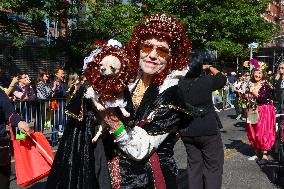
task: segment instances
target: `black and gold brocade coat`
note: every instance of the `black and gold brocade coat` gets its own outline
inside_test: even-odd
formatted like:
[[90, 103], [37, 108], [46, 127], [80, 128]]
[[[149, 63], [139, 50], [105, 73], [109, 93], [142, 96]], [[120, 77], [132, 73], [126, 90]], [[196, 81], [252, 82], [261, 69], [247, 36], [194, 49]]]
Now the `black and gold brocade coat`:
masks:
[[67, 106], [66, 113], [70, 116], [66, 126], [57, 151], [46, 185], [46, 189], [111, 189], [111, 184], [107, 161], [105, 155], [103, 143], [101, 137], [95, 145], [92, 143], [92, 139], [95, 135], [98, 129], [98, 123], [94, 118], [97, 113], [92, 106], [92, 99], [84, 99], [85, 86], [82, 86], [76, 93]]
[[[127, 99], [128, 103], [127, 109], [132, 115], [130, 119], [123, 118], [120, 113], [121, 119], [126, 126], [135, 125], [141, 126], [147, 133], [149, 135], [155, 136], [170, 133], [167, 137], [158, 147], [155, 151], [156, 155], [158, 155], [160, 167], [163, 175], [166, 186], [166, 188], [177, 188], [176, 178], [178, 170], [175, 161], [173, 157], [174, 153], [174, 146], [178, 139], [176, 135], [180, 120], [184, 114], [184, 105], [182, 96], [177, 86], [171, 86], [159, 94], [159, 86], [150, 85], [146, 91], [138, 108], [134, 108], [131, 98], [132, 95], [130, 91], [125, 92], [125, 98]], [[112, 182], [114, 188], [156, 188], [155, 171], [150, 159], [150, 155], [139, 161], [133, 160], [123, 153], [118, 151], [117, 155], [115, 159], [115, 163], [112, 163], [110, 167], [111, 168]], [[156, 112], [154, 119], [149, 123], [145, 122], [148, 115], [154, 111]]]

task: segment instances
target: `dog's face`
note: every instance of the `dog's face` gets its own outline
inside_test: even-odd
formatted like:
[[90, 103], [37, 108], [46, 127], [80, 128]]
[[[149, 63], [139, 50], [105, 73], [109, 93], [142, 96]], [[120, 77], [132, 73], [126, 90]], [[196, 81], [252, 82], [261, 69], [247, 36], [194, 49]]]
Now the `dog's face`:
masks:
[[117, 57], [110, 55], [105, 57], [104, 57], [100, 63], [99, 64], [100, 70], [100, 74], [104, 76], [113, 76], [118, 73], [119, 73], [121, 67], [121, 63]]

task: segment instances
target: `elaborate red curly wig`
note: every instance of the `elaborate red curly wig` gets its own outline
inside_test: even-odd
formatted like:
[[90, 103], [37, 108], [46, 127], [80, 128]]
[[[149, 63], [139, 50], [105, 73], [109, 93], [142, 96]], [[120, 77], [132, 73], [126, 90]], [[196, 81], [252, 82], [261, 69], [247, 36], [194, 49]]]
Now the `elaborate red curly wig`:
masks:
[[[88, 63], [87, 67], [84, 72], [84, 74], [90, 83], [93, 88], [100, 96], [99, 101], [105, 102], [113, 99], [120, 96], [122, 91], [124, 90], [129, 83], [131, 79], [135, 79], [137, 72], [137, 66], [131, 66], [130, 61], [126, 55], [123, 49], [117, 49], [119, 48], [105, 46], [99, 54], [94, 57], [92, 62]], [[105, 56], [109, 56], [107, 55], [112, 55], [118, 58], [121, 63], [121, 67], [119, 73], [112, 77], [104, 76], [100, 74], [99, 64]]]
[[124, 49], [126, 52], [131, 62], [133, 61], [133, 66], [137, 65], [139, 64], [140, 48], [141, 42], [147, 39], [152, 38], [156, 38], [159, 40], [166, 40], [168, 43], [171, 50], [171, 56], [164, 70], [160, 73], [155, 75], [152, 82], [154, 84], [161, 85], [166, 77], [171, 71], [176, 70], [181, 70], [187, 66], [189, 62], [189, 54], [191, 51], [191, 43], [183, 26], [177, 19], [167, 14], [159, 13], [160, 14], [155, 14], [145, 18], [144, 21], [135, 28], [131, 39], [125, 47]]

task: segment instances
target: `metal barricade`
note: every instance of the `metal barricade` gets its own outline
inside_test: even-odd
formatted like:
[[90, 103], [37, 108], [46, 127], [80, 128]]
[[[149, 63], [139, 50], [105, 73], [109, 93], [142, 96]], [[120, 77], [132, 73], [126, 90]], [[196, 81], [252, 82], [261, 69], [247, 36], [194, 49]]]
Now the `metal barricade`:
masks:
[[68, 119], [68, 117], [65, 113], [64, 110], [66, 103], [66, 99], [60, 98], [61, 99], [43, 100], [27, 101], [15, 100], [14, 105], [16, 112], [20, 114], [25, 120], [27, 122], [33, 127], [35, 131], [39, 131], [43, 132], [50, 141], [53, 146], [57, 144], [60, 137], [62, 135]]

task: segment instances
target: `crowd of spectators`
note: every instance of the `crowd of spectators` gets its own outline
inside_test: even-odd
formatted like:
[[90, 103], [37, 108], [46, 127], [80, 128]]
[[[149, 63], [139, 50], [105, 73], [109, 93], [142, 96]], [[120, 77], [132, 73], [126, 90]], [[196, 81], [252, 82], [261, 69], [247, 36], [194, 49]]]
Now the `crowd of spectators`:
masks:
[[[6, 93], [12, 101], [32, 102], [37, 101], [41, 101], [42, 104], [47, 101], [51, 101], [51, 109], [57, 107], [59, 112], [55, 111], [56, 117], [62, 117], [64, 108], [66, 101], [69, 101], [80, 85], [84, 83], [86, 79], [83, 75], [79, 75], [76, 73], [70, 73], [67, 78], [63, 68], [56, 68], [52, 75], [45, 69], [41, 69], [38, 74], [37, 80], [31, 80], [27, 74], [19, 74], [11, 79], [10, 85], [0, 86]], [[240, 120], [246, 120], [247, 101], [246, 92], [248, 89], [251, 77], [249, 72], [236, 73], [235, 71], [228, 73], [224, 73], [227, 77], [227, 83], [221, 90], [217, 90], [212, 93], [212, 99], [216, 111], [224, 110], [234, 108], [236, 113], [235, 119]], [[277, 110], [283, 110], [283, 99], [281, 98], [284, 85], [282, 76], [284, 71], [284, 64], [283, 62], [278, 65], [277, 73], [273, 74], [271, 70], [267, 72], [266, 79], [274, 88], [274, 96], [275, 106]], [[62, 124], [60, 120], [64, 118], [59, 118], [58, 122], [59, 130], [63, 130], [61, 126]], [[54, 104], [54, 99], [64, 99], [64, 101], [57, 101], [57, 104]], [[24, 111], [28, 111], [28, 105]]]
[[[249, 71], [245, 71], [241, 73], [237, 73], [233, 71], [234, 72], [226, 73], [227, 77], [227, 83], [225, 87], [220, 90], [215, 91], [212, 93], [212, 97], [216, 112], [217, 111], [224, 110], [234, 108], [236, 113], [236, 120], [246, 120], [245, 113], [247, 109], [247, 103], [246, 92], [248, 91], [249, 85], [251, 78]], [[284, 84], [282, 76], [284, 72], [284, 61], [278, 65], [276, 74], [271, 71], [267, 71], [265, 78], [265, 80], [269, 82], [274, 89], [273, 98], [276, 110], [279, 114], [281, 109], [283, 110], [284, 105], [282, 97], [283, 96], [282, 92], [284, 88]]]
[[62, 98], [66, 99], [74, 94], [79, 85], [85, 80], [84, 76], [80, 76], [76, 73], [69, 74], [69, 78], [70, 79], [66, 80], [67, 77], [63, 68], [56, 68], [53, 74], [51, 74], [45, 69], [39, 70], [37, 79], [31, 79], [27, 73], [21, 73], [13, 77], [12, 77], [11, 81], [9, 85], [5, 84], [8, 81], [0, 81], [0, 88], [3, 89], [12, 101], [19, 100], [23, 101], [46, 100]]
[[[63, 68], [56, 68], [52, 74], [49, 73], [48, 70], [44, 69], [39, 70], [37, 79], [31, 79], [27, 73], [21, 73], [12, 77], [9, 84], [1, 85], [7, 81], [0, 82], [0, 88], [4, 90], [9, 97], [11, 101], [14, 105], [17, 112], [21, 114], [27, 122], [31, 123], [36, 122], [39, 130], [48, 129], [52, 129], [52, 132], [58, 132], [59, 134], [63, 134], [64, 126], [67, 118], [64, 112], [65, 105], [71, 98], [75, 93], [79, 86], [85, 81], [85, 77], [74, 73], [69, 74], [69, 77], [67, 77]], [[57, 141], [57, 136], [54, 135], [54, 140]]]

